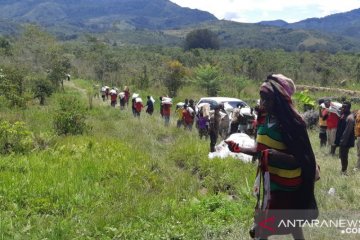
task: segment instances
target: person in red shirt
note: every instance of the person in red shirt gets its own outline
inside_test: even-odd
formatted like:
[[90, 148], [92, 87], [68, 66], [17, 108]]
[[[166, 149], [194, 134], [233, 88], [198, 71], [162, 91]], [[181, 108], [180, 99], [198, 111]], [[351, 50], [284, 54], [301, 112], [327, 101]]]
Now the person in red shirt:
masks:
[[111, 104], [112, 107], [115, 107], [117, 103], [117, 92], [113, 89], [112, 89], [109, 94], [110, 94]]
[[[327, 132], [328, 144], [330, 147], [330, 154], [334, 156], [335, 154], [336, 148], [335, 141], [337, 128], [339, 120], [339, 118], [340, 118], [338, 114], [330, 111], [328, 111], [328, 114], [326, 122], [327, 124]], [[329, 101], [328, 105], [330, 106], [331, 104]], [[325, 105], [327, 104], [326, 102]]]
[[141, 111], [144, 106], [143, 107], [142, 101], [138, 101], [140, 100], [136, 101], [135, 102], [135, 111], [136, 109], [135, 114], [136, 117], [140, 117], [140, 115]]
[[130, 94], [129, 87], [127, 86], [124, 87], [125, 98], [125, 102], [127, 107], [128, 107], [129, 97], [130, 99]]
[[187, 108], [183, 110], [183, 117], [182, 117], [185, 128], [185, 130], [188, 129], [186, 130], [192, 131], [193, 121], [192, 109], [188, 109], [191, 107], [187, 107]]
[[162, 106], [162, 115], [165, 121], [165, 126], [169, 126], [170, 118], [171, 108], [171, 104], [169, 103], [163, 103]]

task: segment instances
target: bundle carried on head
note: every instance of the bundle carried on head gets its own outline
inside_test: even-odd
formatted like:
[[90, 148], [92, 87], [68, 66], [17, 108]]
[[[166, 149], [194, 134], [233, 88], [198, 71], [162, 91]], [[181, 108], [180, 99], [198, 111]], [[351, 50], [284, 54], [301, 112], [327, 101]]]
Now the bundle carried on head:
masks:
[[177, 108], [183, 108], [185, 104], [184, 102], [178, 102], [176, 105]]
[[137, 99], [135, 98], [139, 97], [139, 94], [135, 93], [132, 94], [132, 99]]
[[117, 95], [121, 98], [119, 99], [123, 99], [125, 97], [125, 93], [123, 92], [121, 92]]
[[172, 105], [172, 98], [166, 97], [162, 97], [162, 105]]

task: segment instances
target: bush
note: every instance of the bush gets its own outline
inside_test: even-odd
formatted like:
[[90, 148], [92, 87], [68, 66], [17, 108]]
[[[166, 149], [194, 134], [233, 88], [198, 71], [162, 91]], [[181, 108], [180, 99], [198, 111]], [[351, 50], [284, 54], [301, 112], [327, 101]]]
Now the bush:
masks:
[[24, 122], [19, 122], [11, 123], [7, 121], [0, 121], [0, 154], [20, 153], [24, 153], [28, 151], [32, 148], [33, 144], [32, 133], [26, 129]]
[[25, 78], [25, 73], [21, 70], [17, 68], [10, 66], [12, 67], [3, 67], [5, 68], [0, 67], [0, 96], [3, 96], [8, 100], [12, 107], [16, 106], [19, 107], [25, 107], [26, 105], [26, 100], [27, 100], [24, 94], [25, 90], [24, 88]]
[[85, 107], [81, 103], [79, 99], [74, 96], [65, 96], [59, 99], [59, 107], [55, 114], [54, 119], [54, 126], [55, 130], [58, 135], [80, 135], [84, 133], [88, 128], [87, 124], [85, 122], [86, 118], [85, 111]]

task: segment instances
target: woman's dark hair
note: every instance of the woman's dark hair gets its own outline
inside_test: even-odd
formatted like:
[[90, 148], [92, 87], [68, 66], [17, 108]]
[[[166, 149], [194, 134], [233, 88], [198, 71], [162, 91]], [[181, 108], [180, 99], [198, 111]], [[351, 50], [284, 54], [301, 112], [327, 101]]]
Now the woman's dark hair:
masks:
[[283, 134], [284, 140], [290, 155], [291, 153], [301, 165], [302, 187], [302, 199], [300, 209], [310, 209], [317, 210], [317, 208], [314, 193], [314, 186], [316, 166], [315, 156], [311, 146], [305, 123], [301, 116], [300, 116], [286, 97], [279, 92], [276, 87], [273, 86], [274, 92], [274, 114], [277, 118], [281, 127]]

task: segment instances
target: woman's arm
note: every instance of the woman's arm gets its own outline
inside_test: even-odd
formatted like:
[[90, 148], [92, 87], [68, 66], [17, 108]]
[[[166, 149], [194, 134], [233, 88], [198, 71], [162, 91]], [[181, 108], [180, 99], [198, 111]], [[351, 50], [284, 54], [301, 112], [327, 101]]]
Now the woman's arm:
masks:
[[[274, 149], [269, 149], [269, 161], [270, 165], [275, 165], [280, 164], [278, 165], [288, 166], [292, 168], [295, 167], [300, 167], [300, 163], [297, 161], [293, 155], [278, 151]], [[276, 164], [271, 164], [271, 163], [275, 163]]]

